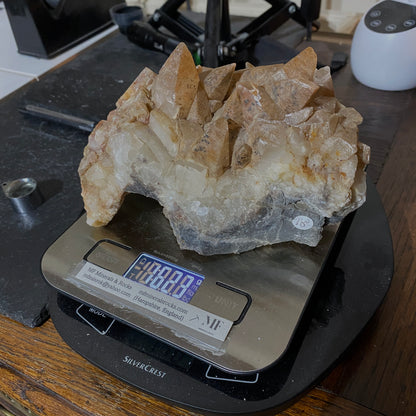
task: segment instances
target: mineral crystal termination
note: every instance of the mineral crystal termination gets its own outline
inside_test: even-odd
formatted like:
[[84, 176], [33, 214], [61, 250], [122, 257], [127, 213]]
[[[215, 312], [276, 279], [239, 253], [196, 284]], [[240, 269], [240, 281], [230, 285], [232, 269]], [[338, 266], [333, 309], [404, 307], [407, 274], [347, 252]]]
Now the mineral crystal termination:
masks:
[[79, 170], [88, 225], [103, 226], [112, 220], [128, 191], [158, 199], [181, 248], [207, 255], [243, 252], [260, 246], [289, 241], [315, 246], [320, 240], [323, 226], [327, 220], [338, 220], [364, 203], [366, 194], [365, 167], [369, 161], [369, 147], [358, 141], [358, 126], [363, 120], [358, 112], [341, 104], [335, 97], [329, 67], [316, 69], [317, 59], [314, 51], [309, 47], [287, 63], [255, 67], [248, 63], [245, 69], [235, 71], [234, 63], [213, 69], [195, 65], [191, 55], [184, 44], [180, 44], [168, 58], [158, 74], [146, 67], [116, 103], [116, 109], [109, 113], [107, 120], [101, 121], [90, 135]]

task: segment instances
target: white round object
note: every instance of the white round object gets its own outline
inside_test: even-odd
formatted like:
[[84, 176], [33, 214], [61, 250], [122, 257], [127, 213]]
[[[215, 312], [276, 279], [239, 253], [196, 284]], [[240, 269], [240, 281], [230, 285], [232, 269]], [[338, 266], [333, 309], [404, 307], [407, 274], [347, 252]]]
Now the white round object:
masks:
[[416, 88], [416, 0], [385, 0], [374, 5], [363, 17], [359, 23], [354, 34], [351, 49], [351, 66], [354, 76], [363, 84], [370, 87], [383, 90], [396, 91]]
[[292, 220], [292, 223], [297, 229], [302, 230], [308, 230], [312, 228], [313, 226], [313, 220], [309, 217], [301, 215], [296, 217]]

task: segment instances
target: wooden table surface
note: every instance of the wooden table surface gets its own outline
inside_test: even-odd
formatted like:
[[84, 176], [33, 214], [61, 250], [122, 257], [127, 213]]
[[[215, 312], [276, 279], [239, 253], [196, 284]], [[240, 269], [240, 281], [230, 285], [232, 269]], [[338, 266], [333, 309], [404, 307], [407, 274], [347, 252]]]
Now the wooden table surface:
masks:
[[[361, 139], [372, 147], [372, 163], [368, 171], [381, 196], [390, 225], [394, 247], [395, 271], [391, 287], [384, 302], [372, 320], [336, 368], [316, 387], [285, 411], [281, 415], [381, 416], [412, 416], [416, 414], [416, 355], [414, 351], [416, 343], [416, 193], [416, 90], [401, 92], [387, 92], [372, 90], [361, 85], [353, 77], [348, 65], [333, 76], [338, 98], [346, 105], [356, 107], [365, 118], [360, 131]], [[16, 415], [40, 415], [45, 416], [70, 415], [109, 415], [113, 416], [138, 415], [197, 415], [192, 412], [168, 405], [124, 383], [95, 367], [69, 348], [61, 339], [50, 320], [40, 327], [32, 329], [0, 316], [0, 404]], [[329, 52], [346, 46], [316, 42], [313, 45], [321, 57], [329, 57]]]

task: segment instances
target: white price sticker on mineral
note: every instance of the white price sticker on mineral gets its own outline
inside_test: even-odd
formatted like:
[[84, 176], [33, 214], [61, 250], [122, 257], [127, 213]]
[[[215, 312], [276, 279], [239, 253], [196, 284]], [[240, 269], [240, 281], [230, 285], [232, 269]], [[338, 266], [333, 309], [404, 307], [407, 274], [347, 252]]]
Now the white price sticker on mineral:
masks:
[[301, 215], [296, 217], [292, 220], [292, 225], [293, 223], [294, 227], [300, 230], [304, 230], [305, 231], [311, 229], [313, 226], [313, 220], [310, 218], [306, 216]]
[[141, 309], [145, 309], [179, 324], [220, 341], [225, 340], [233, 324], [233, 322], [224, 318], [190, 304], [174, 298], [165, 294], [102, 268], [93, 264], [86, 262], [76, 274], [74, 277], [78, 280], [115, 296], [120, 299], [127, 301]]

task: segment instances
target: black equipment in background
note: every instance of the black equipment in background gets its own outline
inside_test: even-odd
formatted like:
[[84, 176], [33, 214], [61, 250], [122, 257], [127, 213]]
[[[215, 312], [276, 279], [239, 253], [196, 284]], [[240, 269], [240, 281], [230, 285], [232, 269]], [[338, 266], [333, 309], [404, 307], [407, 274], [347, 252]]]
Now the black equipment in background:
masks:
[[18, 49], [19, 53], [35, 56], [41, 58], [51, 58], [92, 36], [112, 24], [109, 9], [120, 0], [4, 0], [5, 6]]
[[[162, 7], [156, 10], [147, 22], [134, 20], [127, 25], [121, 25], [116, 21], [121, 31], [133, 42], [144, 48], [156, 50], [170, 54], [179, 42], [185, 42], [190, 50], [194, 55], [196, 61], [210, 67], [215, 67], [232, 62], [243, 63], [247, 61], [251, 50], [262, 37], [271, 33], [288, 20], [292, 19], [305, 27], [307, 31], [307, 38], [310, 38], [313, 28], [320, 27], [316, 21], [319, 16], [321, 0], [303, 0], [300, 7], [288, 0], [265, 0], [271, 5], [268, 9], [237, 32], [232, 34], [230, 21], [229, 4], [228, 0], [207, 0], [205, 23], [205, 30], [180, 13], [178, 9], [186, 0], [167, 0]], [[127, 13], [129, 8], [125, 8]]]

